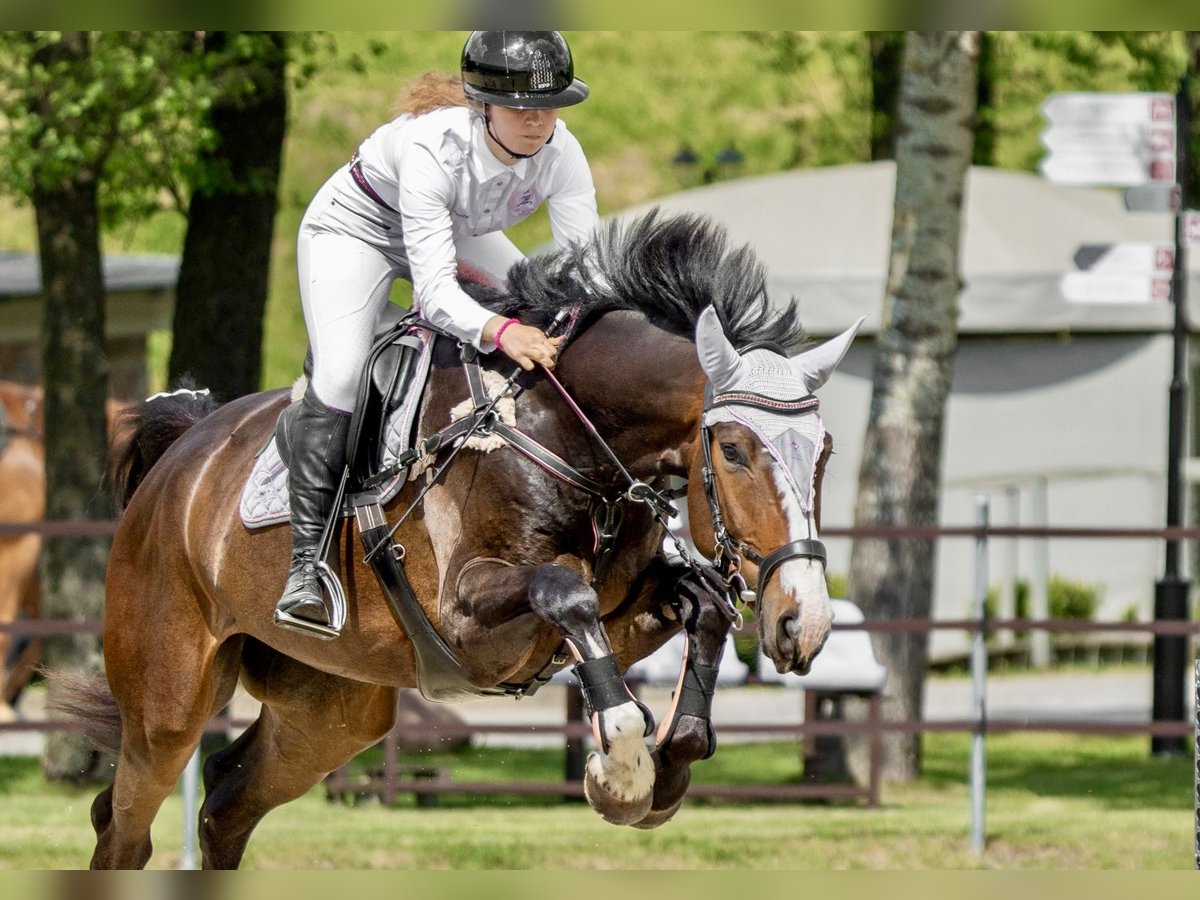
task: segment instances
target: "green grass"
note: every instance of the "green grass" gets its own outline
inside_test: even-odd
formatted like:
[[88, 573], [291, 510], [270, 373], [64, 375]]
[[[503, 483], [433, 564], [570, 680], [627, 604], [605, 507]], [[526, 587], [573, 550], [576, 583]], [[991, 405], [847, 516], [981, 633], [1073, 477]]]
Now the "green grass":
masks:
[[[607, 825], [583, 804], [548, 798], [443, 796], [435, 809], [417, 809], [408, 797], [392, 809], [370, 801], [354, 807], [326, 801], [322, 787], [269, 815], [252, 838], [243, 865], [247, 868], [613, 869], [989, 869], [1189, 869], [1194, 861], [1192, 760], [1150, 758], [1144, 737], [1085, 737], [1057, 734], [1000, 735], [988, 739], [987, 848], [978, 858], [969, 851], [968, 736], [933, 733], [926, 738], [925, 775], [913, 784], [884, 786], [882, 810], [868, 810], [859, 805], [759, 803], [690, 799], [674, 820], [650, 832]], [[0, 868], [70, 868], [85, 865], [93, 845], [87, 813], [93, 790], [43, 784], [35, 759], [0, 759], [0, 796], [5, 812], [0, 835]], [[796, 743], [724, 744], [713, 759], [692, 767], [696, 782], [785, 783], [799, 778], [798, 745]], [[554, 750], [467, 749], [454, 754], [421, 755], [407, 760], [450, 764], [455, 780], [485, 779], [556, 780], [561, 777], [562, 753]], [[173, 868], [180, 860], [182, 800], [170, 796], [156, 820], [154, 868]]]

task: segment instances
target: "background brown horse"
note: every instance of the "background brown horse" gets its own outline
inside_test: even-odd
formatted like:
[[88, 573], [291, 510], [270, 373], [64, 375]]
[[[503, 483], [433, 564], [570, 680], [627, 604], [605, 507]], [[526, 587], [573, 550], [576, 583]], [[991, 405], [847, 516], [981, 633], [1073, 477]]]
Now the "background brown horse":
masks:
[[[351, 607], [341, 638], [327, 643], [273, 625], [273, 604], [286, 575], [290, 536], [285, 525], [250, 532], [240, 523], [237, 500], [255, 457], [289, 398], [277, 391], [239, 399], [217, 410], [179, 397], [158, 400], [132, 412], [130, 441], [116, 450], [122, 515], [109, 562], [105, 640], [108, 682], [84, 697], [96, 739], [120, 750], [113, 784], [93, 803], [97, 867], [142, 867], [151, 856], [150, 825], [213, 714], [227, 702], [238, 680], [263, 704], [260, 717], [236, 742], [207, 759], [200, 835], [205, 867], [236, 867], [254, 827], [269, 810], [308, 791], [327, 773], [384, 735], [392, 723], [397, 688], [417, 685], [414, 653], [356, 547], [354, 527], [344, 527], [334, 550]], [[599, 748], [588, 761], [588, 800], [608, 820], [651, 828], [669, 819], [684, 798], [690, 765], [715, 749], [707, 709], [728, 624], [721, 598], [692, 570], [669, 565], [661, 552], [663, 529], [644, 505], [629, 504], [615, 554], [604, 578], [595, 582], [591, 499], [507, 448], [490, 453], [464, 451], [397, 532], [409, 577], [427, 614], [479, 688], [528, 681], [547, 669], [565, 640], [578, 660], [623, 671], [685, 626], [692, 638], [680, 692], [693, 700], [663, 722], [652, 753], [642, 737], [650, 726], [622, 685], [592, 717]], [[734, 347], [765, 339], [794, 347], [802, 335], [793, 307], [778, 310], [767, 303], [762, 267], [746, 251], [728, 252], [722, 231], [703, 221], [651, 217], [624, 231], [612, 229], [587, 248], [520, 265], [511, 273], [512, 297], [483, 297], [493, 308], [544, 324], [555, 310], [572, 305], [581, 317], [555, 371], [634, 478], [647, 483], [686, 476], [692, 531], [702, 552], [715, 551], [701, 472], [700, 424], [706, 378], [693, 342], [700, 313], [711, 304]], [[776, 481], [771, 456], [748, 428], [725, 421], [711, 430], [716, 489], [727, 529], [763, 555], [798, 538]], [[821, 561], [794, 558], [760, 591], [758, 615], [764, 647], [781, 670], [806, 671], [829, 633], [830, 617]], [[621, 488], [622, 477], [544, 376], [522, 375], [516, 425], [599, 484]], [[441, 428], [468, 392], [456, 349], [443, 339], [437, 344], [419, 428], [423, 435]], [[394, 520], [433, 469], [402, 490], [387, 511]], [[505, 375], [511, 367], [495, 353], [485, 364]], [[120, 734], [100, 729], [119, 710]], [[757, 570], [748, 560], [742, 569], [753, 585]]]
[[[43, 518], [45, 502], [41, 389], [0, 380], [0, 522], [36, 522]], [[37, 561], [41, 547], [41, 537], [34, 532], [11, 536], [0, 536], [0, 622], [11, 623], [20, 618], [34, 618], [38, 615], [40, 597]], [[40, 641], [0, 633], [0, 721], [16, 718], [11, 704], [35, 671], [40, 651]]]
[[[40, 387], [0, 380], [0, 512], [0, 522], [11, 523], [38, 522], [43, 518], [46, 498], [42, 391]], [[0, 622], [11, 623], [23, 618], [34, 619], [40, 616], [41, 597], [38, 561], [43, 540], [37, 533], [0, 536]], [[12, 720], [16, 715], [12, 705], [36, 671], [40, 658], [41, 638], [0, 634], [0, 720]], [[128, 404], [110, 399], [105, 406], [110, 436], [117, 416]]]

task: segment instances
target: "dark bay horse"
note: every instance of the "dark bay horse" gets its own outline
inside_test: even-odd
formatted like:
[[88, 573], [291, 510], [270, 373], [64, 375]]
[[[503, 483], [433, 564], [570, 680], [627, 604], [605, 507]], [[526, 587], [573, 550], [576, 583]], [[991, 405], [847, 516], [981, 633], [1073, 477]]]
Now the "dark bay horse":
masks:
[[[215, 410], [182, 397], [160, 399], [132, 413], [130, 440], [116, 448], [118, 490], [125, 505], [109, 561], [104, 645], [108, 682], [85, 696], [96, 740], [120, 750], [113, 784], [95, 799], [91, 816], [98, 838], [92, 867], [141, 867], [151, 856], [151, 823], [213, 715], [228, 701], [238, 679], [263, 706], [255, 724], [205, 763], [200, 838], [205, 868], [237, 867], [253, 828], [268, 811], [309, 791], [323, 776], [384, 736], [392, 724], [398, 688], [418, 685], [413, 648], [387, 604], [347, 525], [333, 546], [350, 607], [340, 638], [326, 643], [273, 625], [273, 603], [285, 579], [290, 543], [285, 525], [250, 532], [238, 519], [239, 496], [252, 464], [290, 398], [285, 390], [243, 397]], [[811, 396], [841, 359], [854, 331], [789, 359], [803, 337], [794, 306], [774, 307], [766, 299], [764, 270], [748, 250], [729, 250], [723, 231], [704, 219], [651, 215], [625, 227], [610, 226], [588, 245], [514, 266], [507, 296], [479, 294], [495, 310], [543, 324], [564, 307], [578, 315], [554, 373], [633, 478], [646, 486], [675, 475], [689, 480], [686, 501], [699, 551], [733, 558], [725, 574], [758, 585], [757, 611], [763, 648], [781, 671], [806, 671], [830, 632], [830, 613], [815, 505], [828, 444]], [[554, 665], [564, 645], [592, 678], [597, 749], [588, 760], [585, 787], [590, 804], [608, 821], [650, 828], [669, 820], [684, 799], [691, 765], [716, 749], [708, 712], [730, 616], [720, 580], [704, 577], [709, 568], [672, 565], [662, 551], [664, 528], [646, 504], [628, 503], [611, 563], [597, 580], [591, 498], [509, 449], [461, 452], [396, 533], [419, 601], [476, 686], [528, 682]], [[517, 426], [595, 482], [622, 489], [622, 474], [542, 372], [521, 375]], [[618, 675], [684, 627], [691, 637], [677, 704], [657, 733]], [[439, 338], [419, 421], [420, 434], [440, 429], [468, 393], [457, 349]], [[385, 511], [394, 519], [431, 477], [432, 468], [410, 481]], [[756, 415], [783, 416], [788, 426], [777, 436]], [[507, 376], [512, 365], [492, 353], [484, 365]], [[118, 720], [120, 734], [101, 728]]]

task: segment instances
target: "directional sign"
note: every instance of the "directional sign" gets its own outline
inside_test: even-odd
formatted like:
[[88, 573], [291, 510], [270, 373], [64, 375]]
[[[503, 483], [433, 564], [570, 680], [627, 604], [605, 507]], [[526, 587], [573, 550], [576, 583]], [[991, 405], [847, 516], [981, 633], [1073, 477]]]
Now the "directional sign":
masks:
[[1041, 106], [1042, 113], [1052, 125], [1083, 125], [1088, 126], [1128, 124], [1147, 125], [1158, 123], [1173, 128], [1175, 121], [1175, 102], [1172, 94], [1147, 92], [1137, 93], [1063, 92], [1051, 94]]
[[1074, 255], [1073, 260], [1077, 268], [1098, 275], [1144, 275], [1157, 273], [1170, 273], [1174, 264], [1174, 245], [1145, 242], [1126, 242], [1115, 244], [1087, 244], [1080, 246]]
[[1042, 175], [1057, 183], [1083, 185], [1091, 184], [1136, 185], [1175, 182], [1175, 99], [1166, 93], [1094, 93], [1074, 92], [1053, 94], [1041, 106], [1050, 126], [1041, 134], [1041, 141], [1049, 152], [1038, 167]]
[[1145, 275], [1119, 275], [1097, 274], [1088, 271], [1066, 273], [1059, 283], [1061, 295], [1069, 301], [1101, 303], [1133, 303], [1171, 300], [1171, 279], [1167, 277], [1149, 277]]
[[1054, 124], [1040, 134], [1040, 141], [1047, 150], [1057, 153], [1094, 155], [1112, 153], [1128, 153], [1158, 155], [1172, 155], [1175, 151], [1175, 131], [1171, 125], [1151, 125], [1147, 123], [1088, 123], [1066, 125]]
[[1200, 244], [1200, 212], [1193, 211], [1189, 211], [1184, 215], [1183, 228], [1183, 239], [1186, 244]]
[[1180, 210], [1182, 203], [1181, 190], [1179, 184], [1167, 183], [1151, 183], [1131, 186], [1124, 189], [1124, 203], [1126, 210], [1134, 212], [1175, 213]]
[[1140, 185], [1153, 182], [1173, 183], [1175, 179], [1175, 162], [1173, 157], [1154, 158], [1133, 153], [1108, 155], [1056, 154], [1046, 156], [1039, 165], [1039, 172], [1050, 181], [1062, 184], [1085, 185]]

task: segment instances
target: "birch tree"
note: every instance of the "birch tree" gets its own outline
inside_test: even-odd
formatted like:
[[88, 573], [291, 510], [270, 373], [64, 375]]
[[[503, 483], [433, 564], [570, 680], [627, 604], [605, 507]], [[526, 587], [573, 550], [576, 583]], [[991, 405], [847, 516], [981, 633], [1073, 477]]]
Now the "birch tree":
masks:
[[[944, 422], [957, 339], [958, 299], [961, 290], [960, 249], [966, 180], [974, 144], [979, 32], [910, 32], [905, 41], [895, 148], [896, 180], [889, 266], [873, 372], [873, 388], [855, 511], [857, 526], [935, 525], [938, 520]], [[849, 594], [863, 607], [868, 619], [928, 617], [932, 611], [935, 541], [907, 539], [857, 539], [851, 550]], [[877, 654], [890, 673], [884, 717], [894, 720], [921, 719], [923, 682], [928, 658], [928, 637], [924, 634], [874, 635]], [[920, 769], [920, 736], [892, 732], [885, 736], [885, 777], [893, 781], [913, 779]]]

